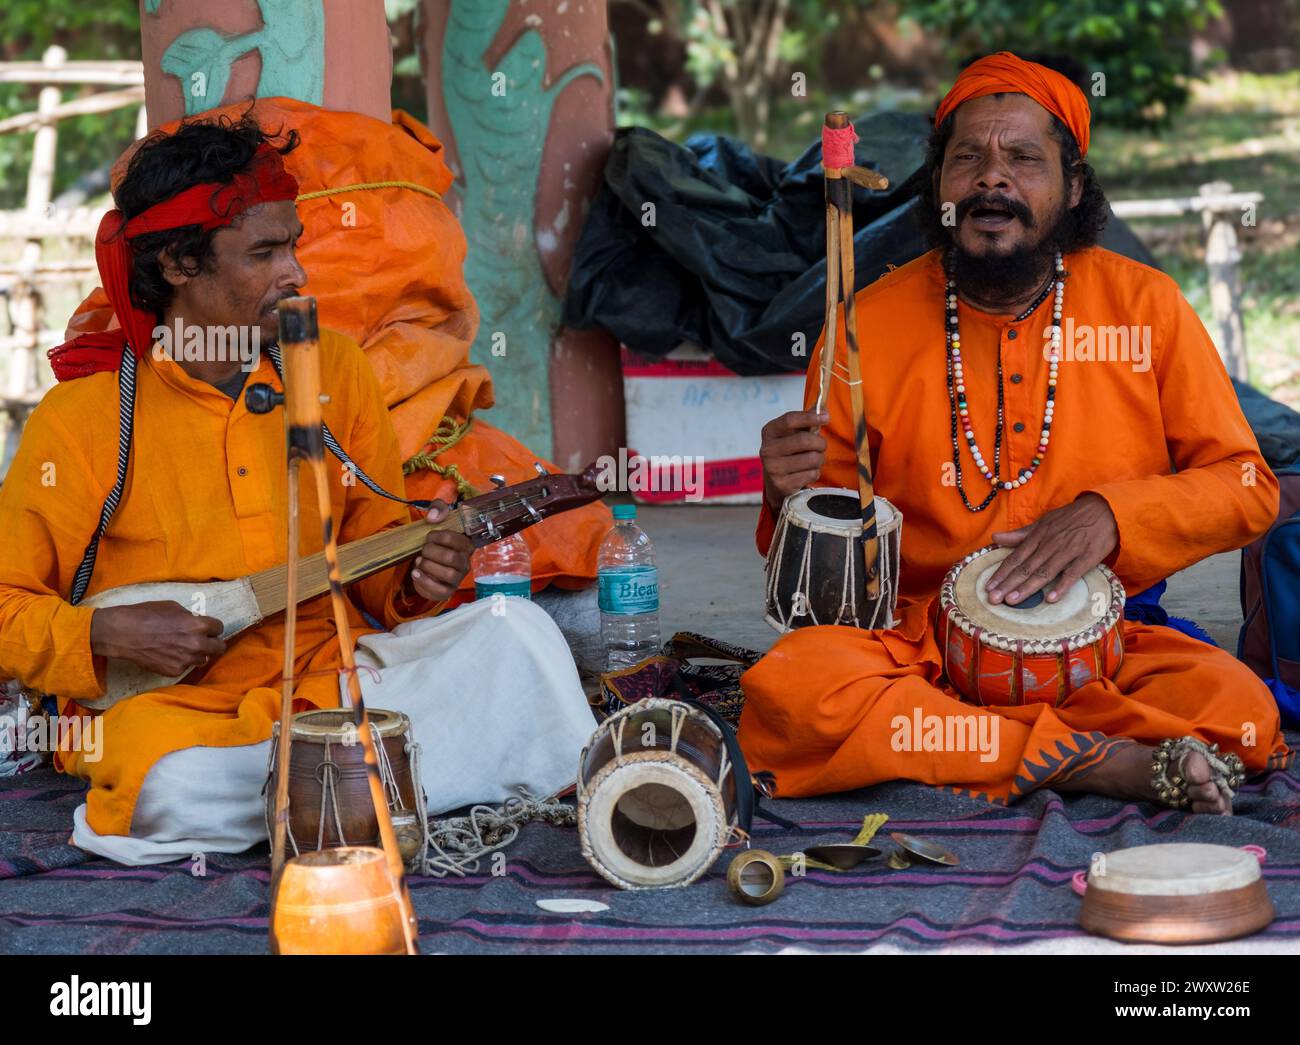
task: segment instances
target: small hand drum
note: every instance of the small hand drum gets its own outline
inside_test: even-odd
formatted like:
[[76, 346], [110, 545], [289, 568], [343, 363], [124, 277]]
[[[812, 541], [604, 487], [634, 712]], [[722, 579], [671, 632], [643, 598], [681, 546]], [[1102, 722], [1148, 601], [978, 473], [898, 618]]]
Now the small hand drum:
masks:
[[738, 823], [736, 774], [720, 728], [699, 710], [682, 701], [648, 697], [609, 717], [601, 724], [580, 756], [577, 789], [578, 830], [583, 855], [603, 877], [623, 890], [688, 885], [706, 872], [729, 842]]
[[1259, 870], [1265, 856], [1264, 850], [1255, 846], [1236, 848], [1221, 845], [1178, 843], [1141, 846], [1095, 856], [1086, 880], [1083, 872], [1076, 873], [1072, 887], [1084, 898], [1079, 920], [1086, 931], [1120, 940], [1167, 944], [1189, 944], [1218, 942], [1254, 933], [1270, 924], [1276, 915]]
[[1016, 605], [990, 603], [985, 592], [986, 584], [1012, 549], [989, 545], [967, 556], [951, 567], [940, 589], [937, 635], [949, 681], [967, 699], [986, 706], [1019, 705], [1036, 701], [1058, 706], [1076, 689], [1098, 679], [1113, 677], [1123, 660], [1122, 619], [1126, 592], [1116, 576], [1102, 564], [1089, 571], [1054, 603], [1045, 602], [1040, 592]]
[[858, 492], [839, 488], [808, 488], [787, 497], [777, 523], [766, 564], [765, 621], [779, 632], [815, 625], [848, 625], [867, 629], [892, 628], [897, 601], [902, 515], [888, 500], [878, 496], [874, 499], [878, 539], [879, 596], [874, 600], [867, 599], [860, 501]]
[[[370, 790], [369, 775], [351, 709], [312, 709], [295, 714], [292, 720], [288, 791], [289, 828], [286, 839], [287, 856], [342, 846], [378, 846], [379, 828]], [[410, 719], [402, 713], [368, 708], [381, 779], [402, 858], [409, 866], [424, 850], [426, 840], [420, 810], [424, 796], [413, 771], [412, 761], [419, 749], [410, 736]], [[278, 768], [279, 723], [274, 724], [267, 783], [265, 788], [268, 830], [273, 813]]]

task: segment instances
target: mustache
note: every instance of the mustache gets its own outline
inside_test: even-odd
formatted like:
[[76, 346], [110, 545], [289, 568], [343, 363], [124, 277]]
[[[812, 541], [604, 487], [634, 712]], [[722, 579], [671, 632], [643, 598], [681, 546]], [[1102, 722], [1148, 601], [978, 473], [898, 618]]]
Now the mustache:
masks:
[[272, 299], [266, 307], [267, 311], [276, 309], [281, 301], [294, 297], [299, 296], [299, 289], [295, 288], [279, 295]]
[[959, 202], [956, 209], [958, 223], [962, 221], [974, 209], [995, 207], [1006, 211], [1019, 220], [1028, 228], [1033, 228], [1035, 224], [1034, 217], [1028, 206], [1021, 202], [1000, 194], [992, 193], [979, 193], [968, 197]]

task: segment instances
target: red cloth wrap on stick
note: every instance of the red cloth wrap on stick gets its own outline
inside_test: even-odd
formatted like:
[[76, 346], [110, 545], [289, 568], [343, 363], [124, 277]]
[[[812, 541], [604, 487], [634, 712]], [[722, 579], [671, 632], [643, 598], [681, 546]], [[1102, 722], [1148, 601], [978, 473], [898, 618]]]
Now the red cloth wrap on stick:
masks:
[[150, 345], [157, 317], [132, 303], [128, 286], [133, 262], [129, 241], [144, 234], [198, 225], [205, 231], [230, 225], [243, 212], [262, 203], [296, 199], [299, 183], [285, 168], [279, 151], [266, 141], [256, 149], [247, 171], [238, 172], [229, 183], [212, 182], [197, 184], [127, 220], [117, 208], [105, 213], [96, 236], [95, 252], [102, 285], [121, 327], [80, 335], [48, 352], [55, 377], [61, 381], [119, 368], [124, 346], [129, 343], [138, 359]]
[[854, 144], [860, 139], [851, 123], [842, 128], [822, 127], [822, 168], [838, 169], [855, 166]]

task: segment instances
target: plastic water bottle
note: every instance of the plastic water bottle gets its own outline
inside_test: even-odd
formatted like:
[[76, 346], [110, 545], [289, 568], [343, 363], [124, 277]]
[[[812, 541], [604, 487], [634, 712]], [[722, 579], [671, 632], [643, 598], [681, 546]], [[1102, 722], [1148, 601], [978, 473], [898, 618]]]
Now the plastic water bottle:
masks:
[[613, 508], [615, 524], [603, 541], [598, 555], [598, 581], [602, 639], [606, 652], [607, 670], [616, 670], [632, 666], [660, 652], [658, 581], [653, 549], [649, 538], [636, 524], [636, 505], [618, 505]]
[[527, 545], [520, 535], [516, 534], [475, 550], [471, 558], [471, 562], [475, 583], [475, 596], [477, 600], [489, 599], [498, 594], [514, 596], [531, 599], [531, 556]]

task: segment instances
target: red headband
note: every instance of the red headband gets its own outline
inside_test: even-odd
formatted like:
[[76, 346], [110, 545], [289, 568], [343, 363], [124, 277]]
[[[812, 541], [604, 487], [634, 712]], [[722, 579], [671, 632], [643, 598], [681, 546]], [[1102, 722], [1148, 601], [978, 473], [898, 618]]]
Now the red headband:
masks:
[[1026, 95], [1062, 121], [1074, 136], [1082, 156], [1086, 156], [1090, 142], [1090, 106], [1084, 93], [1068, 78], [1041, 64], [1026, 61], [1006, 50], [977, 60], [961, 72], [935, 113], [934, 124], [937, 128], [951, 112], [968, 100], [995, 93], [1018, 93]]
[[132, 304], [128, 287], [133, 258], [128, 241], [142, 235], [198, 224], [204, 231], [230, 225], [242, 212], [262, 203], [296, 199], [298, 181], [286, 171], [281, 155], [273, 145], [263, 142], [256, 150], [247, 171], [236, 174], [230, 183], [209, 182], [195, 185], [127, 220], [116, 208], [103, 215], [94, 246], [102, 284], [121, 328], [83, 334], [51, 350], [48, 355], [57, 380], [61, 381], [119, 368], [124, 345], [130, 344], [137, 359], [152, 345], [152, 332], [158, 321], [151, 313]]

